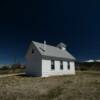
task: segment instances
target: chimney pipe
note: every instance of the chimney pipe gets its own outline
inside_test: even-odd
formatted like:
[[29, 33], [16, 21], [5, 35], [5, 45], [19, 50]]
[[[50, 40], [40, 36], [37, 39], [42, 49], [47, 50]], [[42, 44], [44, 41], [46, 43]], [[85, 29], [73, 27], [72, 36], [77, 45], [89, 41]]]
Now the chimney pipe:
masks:
[[46, 41], [44, 41], [44, 51], [46, 51]]

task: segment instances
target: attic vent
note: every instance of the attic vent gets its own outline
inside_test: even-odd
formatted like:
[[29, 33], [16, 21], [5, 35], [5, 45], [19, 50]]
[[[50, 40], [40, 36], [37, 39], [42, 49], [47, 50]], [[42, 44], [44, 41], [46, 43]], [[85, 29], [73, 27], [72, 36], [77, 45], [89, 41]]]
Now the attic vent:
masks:
[[61, 42], [61, 43], [58, 44], [57, 47], [62, 50], [66, 50], [66, 44], [65, 44]]

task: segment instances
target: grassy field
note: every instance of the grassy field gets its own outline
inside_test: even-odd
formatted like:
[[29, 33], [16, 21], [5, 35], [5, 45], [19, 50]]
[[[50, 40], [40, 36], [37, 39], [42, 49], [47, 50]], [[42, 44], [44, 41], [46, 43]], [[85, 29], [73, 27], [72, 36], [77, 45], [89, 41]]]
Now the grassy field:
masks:
[[89, 72], [76, 72], [78, 73], [74, 76], [67, 76], [55, 77], [43, 78], [39, 78], [20, 76], [15, 76], [3, 78], [0, 78], [0, 100], [100, 100], [100, 72], [91, 72], [87, 71]]

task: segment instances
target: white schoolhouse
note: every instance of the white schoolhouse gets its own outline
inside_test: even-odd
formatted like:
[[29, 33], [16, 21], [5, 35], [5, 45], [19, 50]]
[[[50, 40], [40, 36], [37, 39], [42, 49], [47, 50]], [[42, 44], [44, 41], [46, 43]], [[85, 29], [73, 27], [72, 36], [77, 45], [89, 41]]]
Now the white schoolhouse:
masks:
[[27, 65], [25, 66], [27, 66], [26, 69], [26, 74], [28, 75], [37, 76], [46, 77], [58, 75], [74, 75], [75, 73], [75, 57], [72, 56], [66, 49], [66, 45], [63, 43], [58, 44], [55, 48], [55, 46], [53, 46], [46, 44], [45, 40], [44, 43], [40, 43], [32, 41], [28, 49], [26, 56]]

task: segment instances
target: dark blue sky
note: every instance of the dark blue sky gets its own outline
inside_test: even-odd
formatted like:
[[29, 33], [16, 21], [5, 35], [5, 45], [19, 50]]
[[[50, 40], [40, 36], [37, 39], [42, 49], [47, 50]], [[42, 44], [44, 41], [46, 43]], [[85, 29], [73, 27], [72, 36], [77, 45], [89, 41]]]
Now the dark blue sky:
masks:
[[0, 1], [0, 63], [14, 63], [16, 56], [17, 62], [21, 62], [24, 60], [24, 56], [26, 52], [27, 48], [29, 44], [32, 40], [42, 42], [46, 40], [48, 44], [56, 45], [57, 43], [62, 42], [66, 43], [68, 45], [68, 49], [78, 60], [95, 59], [100, 59], [100, 1], [98, 0], [2, 0], [4, 1]]

